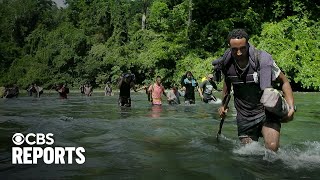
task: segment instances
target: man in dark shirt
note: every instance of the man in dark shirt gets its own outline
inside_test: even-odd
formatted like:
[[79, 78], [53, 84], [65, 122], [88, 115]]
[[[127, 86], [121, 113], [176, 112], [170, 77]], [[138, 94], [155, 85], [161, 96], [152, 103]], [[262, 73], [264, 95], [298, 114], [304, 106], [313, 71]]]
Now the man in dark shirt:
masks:
[[60, 99], [67, 99], [67, 95], [69, 94], [69, 89], [65, 84], [61, 84], [57, 86], [56, 85], [55, 89], [59, 94]]
[[81, 85], [79, 88], [81, 95], [84, 95], [85, 93], [85, 86], [86, 85], [82, 84]]
[[127, 74], [123, 74], [120, 78], [120, 81], [118, 82], [118, 86], [120, 90], [119, 98], [119, 102], [118, 100], [120, 106], [130, 107], [131, 105], [130, 89], [133, 88], [135, 92], [137, 92], [134, 81], [135, 80], [133, 74], [129, 73], [125, 73]]
[[[292, 90], [288, 80], [278, 67], [270, 55], [264, 51], [259, 51], [256, 49], [248, 42], [249, 38], [248, 34], [243, 29], [235, 29], [228, 34], [228, 41], [230, 49], [225, 53], [223, 62], [229, 62], [230, 66], [226, 66], [223, 73], [225, 77], [223, 91], [223, 97], [230, 94], [231, 86], [232, 85], [234, 93], [234, 103], [237, 113], [238, 136], [242, 143], [249, 143], [253, 141], [258, 141], [258, 137], [264, 137], [265, 147], [273, 151], [277, 151], [279, 147], [280, 131], [281, 126], [280, 122], [287, 122], [293, 120], [294, 110], [294, 102]], [[265, 111], [265, 107], [260, 101], [264, 90], [271, 87], [274, 81], [280, 82], [285, 99], [289, 107], [288, 114], [280, 119], [269, 114]], [[222, 105], [219, 109], [220, 117], [224, 118], [227, 111]], [[253, 65], [254, 60], [260, 63], [258, 72], [256, 67]], [[261, 52], [258, 54], [255, 52]]]

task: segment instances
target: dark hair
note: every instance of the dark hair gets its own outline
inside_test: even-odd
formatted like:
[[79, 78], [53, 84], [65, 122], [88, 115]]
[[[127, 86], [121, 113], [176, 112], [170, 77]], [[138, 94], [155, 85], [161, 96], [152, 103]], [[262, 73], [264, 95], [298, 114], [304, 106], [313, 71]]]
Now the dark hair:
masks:
[[227, 41], [228, 41], [227, 43], [229, 44], [231, 39], [240, 39], [245, 38], [248, 43], [249, 37], [249, 36], [245, 30], [243, 29], [235, 29], [231, 31], [228, 35]]
[[185, 75], [186, 77], [189, 73], [193, 78], [193, 75], [191, 71], [187, 71]]

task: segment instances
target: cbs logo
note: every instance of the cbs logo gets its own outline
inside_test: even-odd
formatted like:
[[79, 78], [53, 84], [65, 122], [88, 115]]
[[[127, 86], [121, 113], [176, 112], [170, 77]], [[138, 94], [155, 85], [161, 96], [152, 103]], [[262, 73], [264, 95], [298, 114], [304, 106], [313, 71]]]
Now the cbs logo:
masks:
[[45, 145], [43, 144], [51, 145], [54, 143], [53, 134], [51, 133], [46, 134], [40, 133], [29, 133], [25, 136], [21, 133], [15, 133], [12, 137], [12, 142], [16, 145], [21, 145], [25, 142], [29, 145]]

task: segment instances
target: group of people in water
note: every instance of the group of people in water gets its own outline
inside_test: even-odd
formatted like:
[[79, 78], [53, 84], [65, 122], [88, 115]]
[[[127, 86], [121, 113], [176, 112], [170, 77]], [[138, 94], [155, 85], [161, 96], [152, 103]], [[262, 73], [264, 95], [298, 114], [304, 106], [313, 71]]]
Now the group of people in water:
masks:
[[[162, 105], [163, 102], [162, 95], [166, 97], [168, 104], [172, 105], [181, 103], [180, 97], [184, 96], [184, 104], [195, 104], [195, 92], [198, 91], [201, 98], [205, 103], [209, 103], [218, 100], [212, 93], [214, 89], [217, 90], [217, 86], [214, 80], [213, 74], [208, 74], [206, 78], [203, 78], [200, 86], [190, 71], [188, 71], [181, 78], [181, 86], [180, 91], [177, 86], [173, 86], [166, 92], [164, 87], [162, 84], [162, 78], [159, 76], [157, 76], [154, 83], [146, 84], [142, 88], [137, 89], [135, 82], [136, 78], [134, 74], [130, 72], [122, 74], [119, 79], [117, 85], [119, 89], [119, 106], [131, 107], [131, 89], [136, 91], [144, 89], [147, 95], [148, 99], [152, 105]], [[35, 83], [33, 83], [26, 89], [29, 96], [33, 96], [39, 98], [44, 93], [44, 88]], [[65, 84], [56, 84], [50, 88], [57, 91], [61, 99], [68, 99], [69, 89]], [[19, 93], [19, 88], [15, 85], [12, 87], [6, 87], [1, 91], [3, 92], [1, 96], [4, 98], [8, 98], [17, 97]], [[88, 82], [83, 84], [79, 87], [80, 93], [85, 96], [92, 96], [93, 92], [93, 86]], [[104, 96], [110, 96], [114, 95], [112, 87], [110, 82], [108, 81], [105, 86], [104, 91]]]
[[[204, 78], [200, 85], [198, 83], [191, 72], [189, 70], [186, 74], [181, 77], [181, 90], [179, 90], [177, 86], [172, 86], [170, 90], [166, 92], [164, 87], [162, 84], [162, 78], [159, 76], [157, 76], [154, 83], [148, 84], [138, 89], [144, 89], [148, 96], [148, 100], [154, 105], [162, 105], [163, 100], [162, 95], [166, 97], [169, 104], [173, 105], [174, 104], [180, 104], [180, 97], [183, 96], [185, 104], [195, 104], [195, 92], [198, 91], [201, 98], [205, 103], [216, 102], [217, 98], [213, 94], [213, 89], [217, 90], [217, 86], [214, 80], [213, 74], [208, 74], [206, 78]], [[124, 73], [120, 78], [118, 85], [119, 90], [120, 88], [119, 99], [119, 105], [129, 107], [131, 106], [131, 102], [130, 89], [137, 91], [135, 84], [135, 78], [134, 74], [130, 73]]]
[[[16, 97], [17, 98], [19, 94], [19, 87], [16, 85], [14, 85], [12, 86], [1, 87], [0, 90], [0, 97], [3, 98], [12, 98]], [[26, 89], [28, 96], [33, 96], [39, 98], [43, 93], [43, 87], [40, 86], [35, 83], [33, 83]], [[69, 94], [69, 88], [64, 84], [57, 84], [53, 86], [50, 88], [56, 90], [58, 93], [60, 98], [63, 99], [67, 99], [67, 95]]]

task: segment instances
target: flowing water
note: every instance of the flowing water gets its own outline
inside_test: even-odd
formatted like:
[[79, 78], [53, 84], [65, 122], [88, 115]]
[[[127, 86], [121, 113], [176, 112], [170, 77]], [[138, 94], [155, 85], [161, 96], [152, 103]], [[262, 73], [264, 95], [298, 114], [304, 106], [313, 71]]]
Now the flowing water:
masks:
[[[295, 99], [298, 109], [294, 121], [282, 125], [280, 150], [276, 153], [267, 152], [263, 146], [263, 141], [244, 146], [240, 145], [237, 135], [235, 120], [235, 109], [231, 108], [222, 130], [220, 141], [215, 140], [219, 124], [217, 112], [218, 105], [201, 103], [198, 99], [195, 105], [186, 105], [170, 106], [165, 103], [162, 107], [157, 106], [153, 107], [148, 104], [145, 94], [139, 93], [132, 93], [132, 108], [121, 108], [117, 106], [117, 96], [106, 97], [98, 93], [91, 97], [84, 97], [74, 93], [66, 100], [58, 99], [56, 94], [52, 95], [45, 95], [39, 99], [31, 97], [20, 97], [16, 99], [0, 99], [0, 179], [76, 179], [80, 178], [119, 179], [257, 179], [319, 179], [320, 171], [320, 117], [319, 113], [320, 103], [320, 93], [295, 93]], [[13, 144], [11, 138], [17, 131], [23, 134], [34, 133], [54, 133], [54, 147], [85, 147], [85, 164], [46, 165], [42, 161], [35, 165], [12, 165], [11, 154]]]

